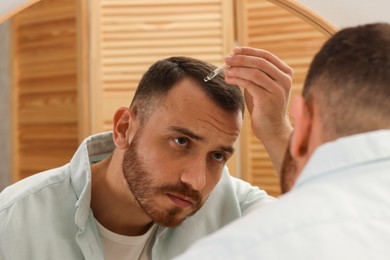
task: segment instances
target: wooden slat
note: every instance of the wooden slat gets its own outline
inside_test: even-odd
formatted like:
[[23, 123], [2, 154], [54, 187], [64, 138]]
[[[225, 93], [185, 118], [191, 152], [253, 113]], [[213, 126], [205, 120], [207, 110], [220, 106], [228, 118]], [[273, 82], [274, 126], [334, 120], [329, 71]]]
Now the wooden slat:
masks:
[[22, 129], [20, 131], [20, 139], [22, 143], [29, 141], [39, 140], [42, 141], [53, 141], [57, 142], [62, 140], [73, 141], [77, 138], [77, 123], [59, 124], [53, 124], [48, 125], [44, 124], [41, 125], [37, 124], [24, 124]]
[[[119, 29], [116, 27], [104, 32], [103, 39], [104, 41], [127, 40], [148, 39], [152, 40], [157, 39], [161, 40], [169, 39], [173, 37], [177, 37], [177, 34], [179, 34], [183, 37], [192, 37], [196, 39], [201, 38], [211, 37], [215, 37], [219, 35], [222, 35], [219, 27], [214, 28], [210, 28], [199, 30], [189, 30], [186, 28], [181, 29], [183, 30], [177, 29], [166, 30], [160, 31], [156, 31], [152, 34], [147, 32], [141, 31], [139, 27], [130, 25], [131, 26], [122, 27], [122, 29]], [[132, 33], [131, 35], [125, 34], [131, 31]]]
[[68, 93], [56, 93], [52, 94], [26, 95], [20, 96], [19, 101], [19, 124], [32, 124], [34, 123], [39, 124], [45, 123], [49, 124], [52, 123], [56, 123], [77, 122], [77, 107], [76, 90]]
[[[61, 166], [63, 165], [71, 159], [71, 156], [74, 152], [74, 147], [77, 146], [77, 139], [72, 141], [66, 140], [56, 140], [41, 142], [40, 140], [36, 140], [31, 142], [24, 142], [20, 149], [21, 154], [20, 159], [23, 162], [20, 167], [21, 171], [30, 171], [32, 174], [49, 169]], [[51, 153], [47, 153], [48, 150]]]
[[19, 26], [23, 27], [27, 26], [30, 27], [38, 26], [44, 23], [51, 22], [55, 22], [59, 20], [70, 19], [68, 18], [74, 19], [76, 11], [76, 7], [75, 2], [71, 3], [67, 0], [55, 0], [56, 2], [51, 4], [49, 0], [44, 0], [30, 8], [18, 14]]
[[65, 76], [50, 77], [46, 77], [42, 79], [20, 79], [19, 83], [20, 91], [19, 93], [22, 95], [37, 94], [46, 93], [46, 94], [50, 93], [67, 92], [74, 91], [74, 87], [77, 83], [75, 78], [64, 75]]
[[[129, 1], [117, 0], [104, 0], [101, 5], [106, 8], [113, 7], [113, 6], [117, 7], [122, 8], [126, 6], [138, 6], [136, 7], [151, 6], [161, 5], [170, 6], [178, 6], [184, 3], [183, 2], [182, 0], [166, 0], [162, 1], [158, 0], [133, 0]], [[204, 5], [215, 4], [219, 4], [221, 0], [186, 0], [185, 3], [188, 6], [201, 4]]]

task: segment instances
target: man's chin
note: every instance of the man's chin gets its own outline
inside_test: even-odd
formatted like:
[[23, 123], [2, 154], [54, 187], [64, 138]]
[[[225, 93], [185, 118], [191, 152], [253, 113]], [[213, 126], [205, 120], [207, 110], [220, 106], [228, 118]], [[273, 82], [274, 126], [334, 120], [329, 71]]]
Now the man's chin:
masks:
[[197, 212], [192, 212], [191, 214], [183, 216], [176, 215], [176, 216], [165, 217], [164, 219], [155, 219], [155, 222], [163, 226], [171, 228], [177, 227], [181, 225], [185, 220], [195, 214]]
[[182, 219], [169, 220], [165, 220], [161, 221], [162, 220], [156, 220], [155, 222], [162, 226], [172, 228], [180, 226], [186, 218], [182, 218]]

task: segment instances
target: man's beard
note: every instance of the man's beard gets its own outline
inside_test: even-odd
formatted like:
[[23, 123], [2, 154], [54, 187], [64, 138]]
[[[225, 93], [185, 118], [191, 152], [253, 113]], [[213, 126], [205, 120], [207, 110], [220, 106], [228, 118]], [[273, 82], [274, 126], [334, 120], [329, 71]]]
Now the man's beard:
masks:
[[185, 218], [185, 217], [178, 218], [179, 214], [185, 209], [177, 206], [161, 205], [165, 208], [159, 211], [155, 204], [154, 198], [163, 196], [167, 196], [166, 193], [176, 193], [191, 198], [193, 202], [192, 206], [192, 213], [187, 215], [186, 217], [195, 213], [201, 208], [202, 204], [201, 195], [186, 184], [181, 182], [175, 185], [169, 184], [158, 186], [153, 186], [152, 174], [146, 170], [146, 168], [140, 159], [137, 152], [138, 140], [138, 132], [133, 139], [128, 149], [124, 155], [122, 168], [129, 187], [139, 205], [146, 214], [155, 222], [168, 227], [174, 227], [179, 225]]
[[282, 164], [280, 176], [281, 190], [283, 194], [291, 190], [291, 189], [295, 182], [297, 173], [296, 161], [295, 160], [290, 153], [291, 139], [290, 140], [288, 146], [286, 150], [284, 158]]

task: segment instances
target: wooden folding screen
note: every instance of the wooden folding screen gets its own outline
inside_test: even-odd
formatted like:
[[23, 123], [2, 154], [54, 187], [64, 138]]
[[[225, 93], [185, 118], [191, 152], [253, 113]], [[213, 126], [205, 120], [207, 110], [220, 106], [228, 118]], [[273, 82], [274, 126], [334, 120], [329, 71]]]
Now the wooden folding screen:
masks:
[[42, 1], [24, 10], [12, 19], [12, 76], [13, 84], [12, 88], [13, 154], [13, 180], [18, 180], [34, 173], [64, 164], [70, 159], [78, 144], [78, 114], [76, 28], [76, 0], [57, 0], [55, 1]]

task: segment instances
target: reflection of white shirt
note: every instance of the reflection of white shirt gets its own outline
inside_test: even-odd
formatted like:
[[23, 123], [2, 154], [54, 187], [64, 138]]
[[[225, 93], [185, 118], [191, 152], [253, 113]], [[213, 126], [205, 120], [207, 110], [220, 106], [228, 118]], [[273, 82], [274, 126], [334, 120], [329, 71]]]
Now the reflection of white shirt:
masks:
[[278, 200], [252, 212], [240, 220], [233, 223], [223, 229], [193, 245], [192, 249], [177, 259], [214, 259], [237, 259], [276, 260], [285, 259], [292, 260], [315, 259], [343, 260], [347, 259], [362, 260], [372, 259], [379, 260], [389, 259], [390, 249], [390, 130], [384, 130], [349, 136], [320, 146], [314, 153], [303, 170], [291, 192], [287, 193]]
[[149, 245], [151, 240], [152, 235], [155, 231], [156, 225], [154, 225], [144, 234], [140, 236], [127, 236], [118, 234], [111, 231], [107, 229], [103, 226], [97, 221], [96, 222], [97, 226], [103, 247], [104, 259], [107, 260], [116, 260], [120, 259], [123, 260], [146, 259], [144, 260], [150, 259]]

